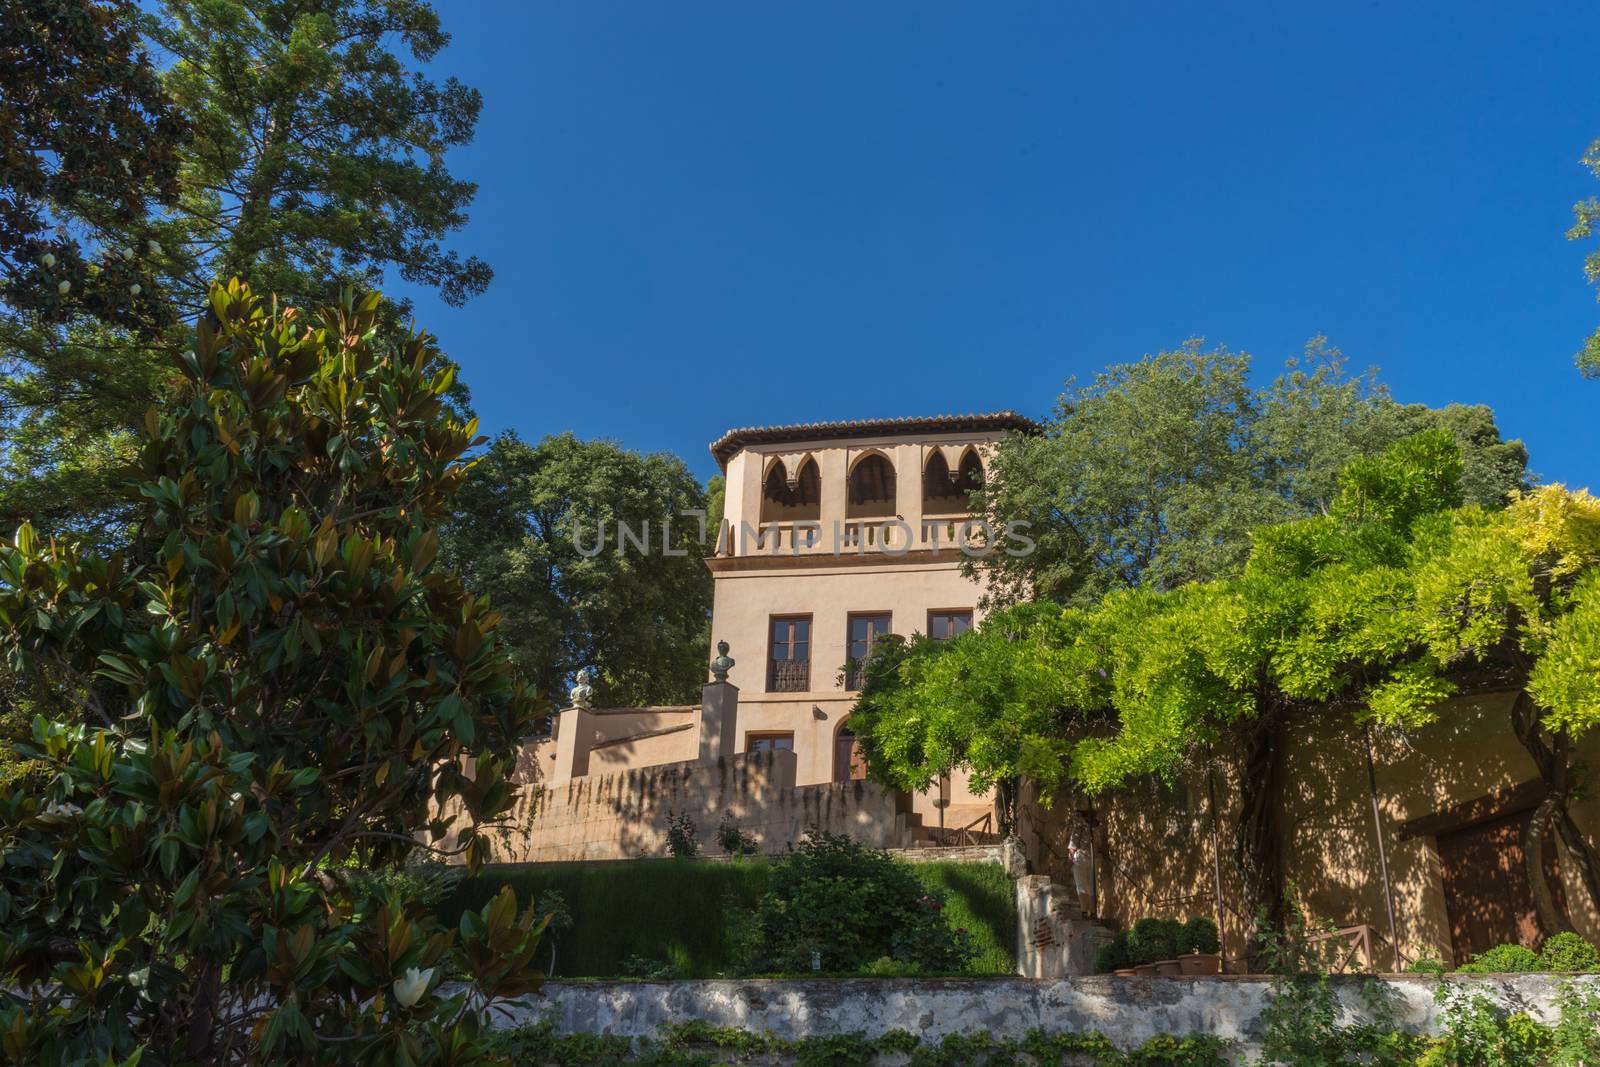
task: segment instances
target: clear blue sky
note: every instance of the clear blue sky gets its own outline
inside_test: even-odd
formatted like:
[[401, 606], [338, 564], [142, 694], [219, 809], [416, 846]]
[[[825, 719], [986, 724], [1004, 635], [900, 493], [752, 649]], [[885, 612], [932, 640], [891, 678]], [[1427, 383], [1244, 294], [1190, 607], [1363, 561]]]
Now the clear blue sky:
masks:
[[1359, 366], [1374, 365], [1402, 401], [1491, 403], [1506, 435], [1524, 438], [1540, 476], [1600, 487], [1595, 425], [1600, 383], [1581, 380], [1570, 359], [1600, 315], [1580, 270], [1585, 248], [1563, 240], [1572, 201], [1600, 190], [1577, 161], [1600, 128], [1600, 6], [1497, 3], [1246, 4], [658, 3], [441, 3], [454, 42], [434, 66], [482, 89], [486, 103], [475, 144], [452, 155], [451, 168], [481, 185], [470, 223], [451, 243], [490, 262], [497, 274], [489, 292], [456, 310], [418, 293], [418, 317], [460, 362], [487, 432], [513, 428], [529, 438], [563, 430], [681, 454], [702, 477], [716, 470], [705, 445], [728, 426], [997, 409], [1046, 413], [1065, 380], [1198, 336], [1252, 353], [1263, 377], [1322, 332]]

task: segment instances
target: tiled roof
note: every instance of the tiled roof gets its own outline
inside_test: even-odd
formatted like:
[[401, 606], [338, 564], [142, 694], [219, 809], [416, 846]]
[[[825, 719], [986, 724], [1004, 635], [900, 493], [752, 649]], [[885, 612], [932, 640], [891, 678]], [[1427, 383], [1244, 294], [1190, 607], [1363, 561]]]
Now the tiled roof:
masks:
[[1035, 432], [1040, 430], [1039, 423], [1008, 409], [1001, 412], [807, 423], [783, 426], [749, 427], [729, 430], [709, 446], [719, 465], [725, 469], [728, 462], [740, 449], [754, 445], [836, 438], [927, 433], [951, 433], [1008, 430]]

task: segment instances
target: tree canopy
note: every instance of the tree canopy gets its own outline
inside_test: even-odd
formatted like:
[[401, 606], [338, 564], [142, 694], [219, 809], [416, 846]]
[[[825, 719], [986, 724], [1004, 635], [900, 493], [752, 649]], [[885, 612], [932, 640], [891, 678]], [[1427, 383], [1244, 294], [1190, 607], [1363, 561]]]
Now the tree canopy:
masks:
[[[435, 81], [422, 69], [449, 41], [432, 6], [420, 0], [167, 0], [143, 13], [136, 4], [29, 0], [6, 8], [8, 90], [2, 98], [26, 124], [3, 129], [29, 145], [6, 147], [7, 183], [27, 193], [0, 222], [0, 252], [7, 274], [0, 325], [0, 524], [33, 520], [42, 530], [87, 533], [108, 544], [126, 542], [132, 519], [120, 488], [132, 471], [131, 445], [146, 407], [176, 386], [171, 362], [191, 344], [189, 320], [204, 311], [213, 279], [237, 276], [293, 305], [335, 301], [344, 287], [377, 288], [392, 271], [458, 305], [486, 288], [490, 267], [443, 244], [463, 224], [476, 188], [446, 167], [447, 151], [471, 141], [482, 99], [454, 78]], [[394, 326], [407, 310], [403, 302], [385, 304], [384, 317]], [[37, 233], [42, 211], [68, 237]], [[451, 402], [467, 403], [458, 383]]]
[[[1038, 604], [993, 614], [980, 627], [949, 642], [893, 647], [871, 668], [854, 721], [875, 776], [910, 789], [925, 784], [921, 760], [954, 760], [984, 779], [1024, 773], [1049, 788], [1114, 789], [1141, 775], [1172, 776], [1225, 739], [1245, 760], [1238, 860], [1254, 905], [1275, 902], [1270, 801], [1278, 787], [1268, 755], [1295, 713], [1313, 707], [1348, 707], [1354, 723], [1402, 730], [1422, 726], [1449, 712], [1446, 698], [1464, 689], [1521, 691], [1510, 723], [1546, 781], [1547, 797], [1535, 820], [1538, 834], [1551, 825], [1575, 857], [1595, 899], [1600, 901], [1600, 866], [1595, 849], [1566, 813], [1572, 791], [1571, 742], [1600, 724], [1594, 669], [1600, 660], [1594, 591], [1600, 579], [1600, 504], [1587, 494], [1549, 485], [1518, 496], [1502, 510], [1464, 501], [1462, 457], [1451, 432], [1438, 428], [1403, 439], [1378, 455], [1350, 460], [1326, 514], [1257, 530], [1239, 575], [1162, 590], [1146, 587], [1111, 592], [1090, 609]], [[1542, 907], [1553, 930], [1562, 927], [1545, 890]]]
[[[345, 872], [343, 864], [394, 865], [421, 841], [446, 842], [441, 807], [461, 813], [455, 848], [472, 865], [483, 856], [482, 830], [509, 809], [512, 750], [537, 713], [498, 634], [499, 614], [437, 563], [438, 525], [463, 478], [475, 427], [455, 420], [444, 402], [452, 371], [435, 371], [432, 339], [384, 330], [376, 295], [306, 313], [262, 300], [236, 281], [216, 289], [181, 367], [184, 389], [144, 420], [138, 492], [146, 534], [157, 547], [149, 564], [40, 537], [26, 524], [0, 552], [0, 655], [44, 690], [29, 752], [46, 770], [42, 787], [0, 788], [0, 1041], [9, 1060], [50, 1065], [135, 1062], [142, 1053], [162, 1063], [465, 1063], [485, 1060], [484, 1009], [494, 999], [528, 991], [542, 921], [507, 893], [448, 934], [425, 909]], [[444, 996], [436, 987], [448, 973], [467, 977], [462, 991]]]
[[968, 564], [968, 571], [989, 581], [991, 598], [1003, 603], [1036, 597], [1091, 606], [1112, 590], [1140, 586], [1159, 590], [1240, 573], [1249, 554], [1252, 532], [1260, 527], [1328, 511], [1342, 470], [1353, 458], [1375, 455], [1394, 441], [1429, 428], [1449, 429], [1463, 452], [1470, 499], [1494, 508], [1525, 484], [1526, 452], [1520, 442], [1502, 442], [1488, 408], [1453, 405], [1439, 410], [1397, 404], [1372, 376], [1351, 377], [1340, 354], [1318, 340], [1266, 388], [1250, 385], [1250, 357], [1194, 342], [1134, 363], [1111, 366], [1090, 385], [1065, 392], [1042, 435], [1010, 435], [999, 448], [975, 504], [994, 527], [1024, 519], [1036, 549], [1018, 557], [999, 552]]
[[[554, 435], [532, 445], [508, 433], [496, 439], [470, 472], [445, 533], [445, 556], [469, 582], [507, 608], [504, 636], [525, 674], [546, 696], [559, 701], [576, 670], [589, 665], [597, 669], [596, 699], [607, 706], [631, 706], [695, 701], [706, 671], [711, 593], [703, 533], [715, 526], [687, 512], [705, 512], [708, 493], [678, 457], [667, 454], [640, 454], [607, 440], [582, 441], [570, 434]], [[646, 546], [619, 540], [619, 524]]]

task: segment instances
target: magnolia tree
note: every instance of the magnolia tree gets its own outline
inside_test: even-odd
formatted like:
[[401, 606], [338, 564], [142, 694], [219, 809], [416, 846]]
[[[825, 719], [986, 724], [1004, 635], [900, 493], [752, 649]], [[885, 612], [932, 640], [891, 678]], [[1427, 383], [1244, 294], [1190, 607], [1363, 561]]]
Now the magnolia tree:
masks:
[[[527, 992], [538, 979], [529, 966], [544, 923], [507, 893], [448, 932], [413, 901], [388, 897], [351, 869], [399, 863], [422, 840], [445, 840], [429, 810], [458, 805], [466, 824], [458, 846], [469, 865], [483, 858], [482, 828], [508, 809], [510, 750], [535, 713], [498, 639], [496, 613], [435, 562], [437, 522], [461, 478], [476, 427], [454, 421], [443, 401], [452, 373], [427, 370], [437, 352], [425, 334], [391, 340], [378, 328], [376, 296], [307, 314], [262, 300], [237, 281], [215, 289], [181, 368], [186, 388], [147, 418], [138, 492], [144, 503], [145, 568], [41, 540], [25, 525], [0, 552], [0, 640], [9, 668], [48, 685], [53, 701], [33, 725], [33, 755], [49, 768], [48, 784], [0, 794], [0, 1044], [9, 1060], [44, 1064], [475, 1063], [487, 1056], [483, 1016], [494, 1000]], [[436, 988], [448, 974], [464, 980], [448, 997]]]

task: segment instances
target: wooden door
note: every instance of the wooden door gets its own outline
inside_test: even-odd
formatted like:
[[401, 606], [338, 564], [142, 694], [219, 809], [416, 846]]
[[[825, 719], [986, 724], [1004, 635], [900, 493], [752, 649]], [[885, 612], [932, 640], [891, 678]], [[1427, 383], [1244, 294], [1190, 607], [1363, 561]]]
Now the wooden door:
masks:
[[[1526, 810], [1437, 835], [1446, 906], [1452, 934], [1455, 963], [1460, 965], [1497, 944], [1514, 943], [1536, 949], [1548, 932], [1541, 929], [1528, 877], [1522, 838], [1533, 811]], [[1554, 835], [1547, 835], [1544, 846], [1545, 866], [1558, 908], [1566, 910], [1560, 884], [1559, 860]]]
[[841, 728], [836, 736], [836, 746], [834, 780], [840, 782], [865, 779], [867, 770], [865, 762], [860, 753], [857, 738], [849, 729]]

